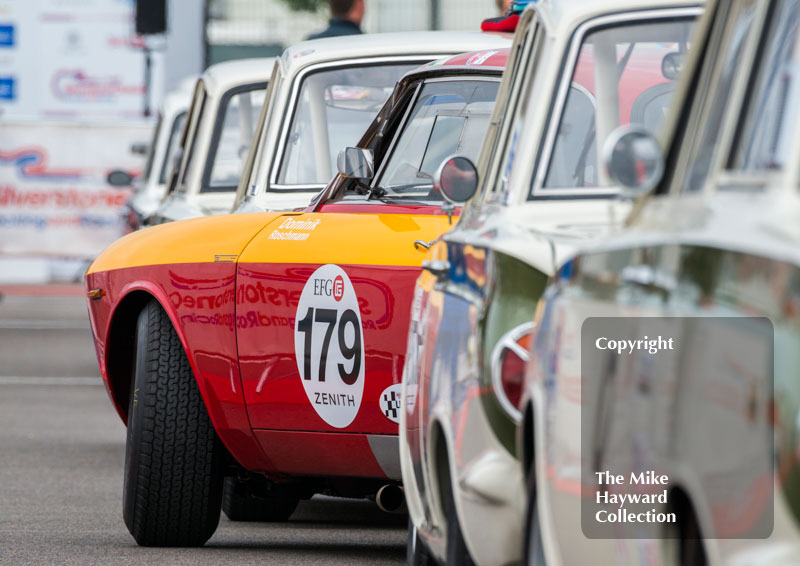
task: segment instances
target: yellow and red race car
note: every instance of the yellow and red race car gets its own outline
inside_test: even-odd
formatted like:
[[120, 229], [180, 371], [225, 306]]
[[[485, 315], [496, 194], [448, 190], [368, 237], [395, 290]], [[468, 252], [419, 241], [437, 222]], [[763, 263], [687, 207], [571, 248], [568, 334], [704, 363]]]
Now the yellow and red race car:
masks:
[[358, 145], [340, 153], [340, 173], [304, 212], [252, 213], [194, 219], [151, 228], [123, 237], [99, 256], [86, 273], [90, 315], [99, 363], [111, 399], [128, 426], [124, 497], [124, 520], [137, 542], [144, 545], [201, 545], [214, 533], [222, 507], [231, 519], [286, 520], [300, 499], [320, 492], [357, 497], [375, 497], [385, 509], [402, 504], [397, 436], [400, 388], [413, 287], [428, 243], [451, 226], [431, 177], [445, 158], [456, 153], [475, 158], [487, 128], [508, 53], [506, 49], [455, 56], [405, 75]]

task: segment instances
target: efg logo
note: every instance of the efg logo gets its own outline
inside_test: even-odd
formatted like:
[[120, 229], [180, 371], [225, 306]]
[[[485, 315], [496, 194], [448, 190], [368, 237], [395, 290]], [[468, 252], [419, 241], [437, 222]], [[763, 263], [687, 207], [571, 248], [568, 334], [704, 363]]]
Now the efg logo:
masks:
[[344, 282], [342, 276], [337, 276], [334, 281], [333, 291], [333, 295], [334, 299], [338, 302], [342, 299], [344, 292]]
[[338, 276], [334, 279], [313, 278], [313, 295], [323, 297], [333, 297], [337, 303], [341, 300], [344, 294], [344, 279], [340, 276]]
[[63, 69], [57, 71], [51, 78], [51, 89], [54, 96], [58, 99], [72, 101], [95, 101], [99, 99], [107, 99], [122, 95], [143, 95], [146, 88], [142, 85], [125, 85], [119, 76], [92, 77], [80, 70], [67, 70]]

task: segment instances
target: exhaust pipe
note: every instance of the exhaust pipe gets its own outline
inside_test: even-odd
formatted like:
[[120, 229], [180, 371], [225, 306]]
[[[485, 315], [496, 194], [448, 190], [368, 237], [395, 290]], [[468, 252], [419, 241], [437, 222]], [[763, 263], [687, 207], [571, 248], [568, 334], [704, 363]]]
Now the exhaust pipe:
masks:
[[405, 499], [403, 487], [393, 484], [386, 484], [379, 489], [376, 495], [375, 500], [378, 507], [383, 511], [389, 513], [403, 513], [406, 509]]

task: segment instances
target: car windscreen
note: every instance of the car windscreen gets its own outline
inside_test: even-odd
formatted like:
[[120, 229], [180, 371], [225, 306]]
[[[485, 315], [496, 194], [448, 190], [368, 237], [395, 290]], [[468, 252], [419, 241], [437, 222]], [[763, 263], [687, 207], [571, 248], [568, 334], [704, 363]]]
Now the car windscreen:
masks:
[[428, 82], [423, 85], [402, 131], [393, 144], [394, 148], [386, 160], [376, 185], [386, 191], [387, 196], [420, 200], [441, 200], [440, 196], [433, 191], [432, 180], [434, 174], [445, 159], [455, 154], [467, 157], [475, 162], [487, 130], [500, 83], [495, 80], [453, 79]]
[[396, 82], [407, 72], [419, 66], [420, 62], [396, 62], [389, 64], [376, 64], [345, 67], [315, 72], [306, 76], [302, 83], [281, 162], [277, 181], [277, 185], [319, 185], [327, 183], [335, 173], [336, 159], [340, 150], [357, 143], [390, 95]]
[[676, 82], [688, 50], [694, 18], [682, 17], [652, 22], [640, 21], [605, 27], [584, 36], [559, 119], [556, 136], [550, 150], [542, 190], [572, 189], [610, 187], [610, 181], [601, 173], [598, 158], [598, 148], [614, 129], [623, 125], [638, 125], [655, 135], [666, 114], [676, 86]]
[[266, 93], [266, 82], [255, 85], [249, 85], [237, 88], [226, 96], [218, 112], [217, 123], [209, 152], [209, 160], [212, 165], [208, 179], [203, 184], [200, 192], [231, 192], [236, 190], [253, 136], [254, 131]]

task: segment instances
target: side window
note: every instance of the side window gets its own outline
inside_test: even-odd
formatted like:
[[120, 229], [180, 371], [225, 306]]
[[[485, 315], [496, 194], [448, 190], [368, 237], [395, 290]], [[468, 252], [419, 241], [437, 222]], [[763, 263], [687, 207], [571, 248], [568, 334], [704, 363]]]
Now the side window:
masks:
[[163, 161], [161, 164], [159, 180], [160, 183], [166, 183], [168, 175], [173, 167], [177, 167], [181, 164], [176, 163], [178, 154], [178, 142], [186, 122], [187, 112], [180, 112], [174, 119], [170, 130]]
[[[723, 120], [730, 101], [730, 95], [737, 73], [741, 66], [741, 59], [756, 16], [757, 0], [732, 5], [736, 12], [731, 14], [716, 48], [716, 62], [721, 59], [722, 63], [717, 62], [708, 86], [704, 91], [699, 89], [700, 95], [695, 98], [701, 101], [702, 106], [698, 115], [691, 116], [690, 120], [698, 124], [699, 130], [694, 132], [689, 139], [700, 140], [691, 147], [690, 161], [681, 185], [684, 192], [695, 192], [702, 189], [708, 176], [720, 139]], [[713, 45], [709, 52], [715, 51]]]
[[800, 22], [800, 0], [786, 0], [773, 4], [767, 39], [763, 45], [754, 66], [759, 72], [747, 102], [729, 166], [734, 169], [749, 172], [781, 169], [789, 158], [787, 145], [793, 133], [792, 129], [798, 109], [800, 80], [797, 56], [798, 26]]
[[435, 171], [438, 167], [450, 154], [454, 148], [458, 148], [461, 140], [467, 119], [466, 116], [457, 116], [442, 114], [435, 118], [433, 126], [419, 170], [424, 172], [429, 171]]
[[542, 163], [547, 164], [540, 191], [536, 190], [536, 179], [531, 195], [567, 189], [613, 189], [610, 182], [601, 172], [597, 150], [614, 130], [623, 125], [636, 124], [655, 134], [667, 113], [675, 88], [679, 65], [667, 63], [683, 60], [688, 49], [694, 18], [685, 16], [612, 24], [591, 31], [583, 36], [562, 107], [558, 112], [558, 122], [550, 127], [551, 133], [555, 127], [555, 135], [544, 147]]
[[266, 84], [252, 85], [231, 95], [226, 95], [218, 112], [217, 122], [209, 153], [209, 160], [212, 164], [209, 178], [202, 188], [202, 192], [224, 192], [236, 190], [241, 176], [243, 165], [248, 153], [265, 94]]

